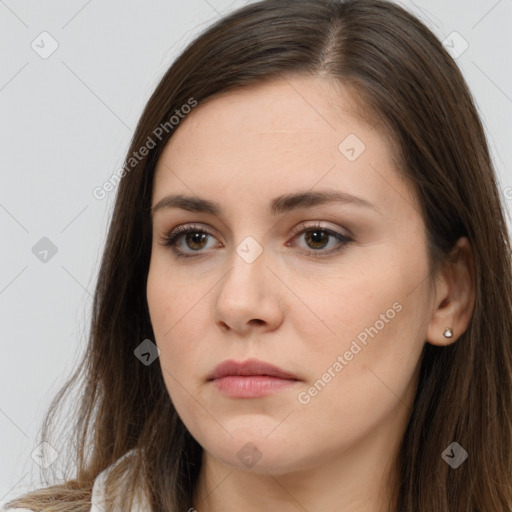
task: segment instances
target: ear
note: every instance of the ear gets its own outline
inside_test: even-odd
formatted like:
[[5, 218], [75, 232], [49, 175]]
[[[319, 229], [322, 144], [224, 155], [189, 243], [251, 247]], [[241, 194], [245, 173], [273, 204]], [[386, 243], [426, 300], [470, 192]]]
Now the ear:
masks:
[[[433, 315], [429, 323], [427, 331], [427, 342], [433, 345], [445, 346], [455, 342], [464, 332], [468, 327], [473, 311], [475, 299], [475, 275], [473, 253], [467, 237], [461, 237], [455, 245], [450, 254], [449, 260], [440, 270], [436, 279], [436, 289]], [[447, 339], [443, 334], [447, 328], [452, 328], [453, 336]]]

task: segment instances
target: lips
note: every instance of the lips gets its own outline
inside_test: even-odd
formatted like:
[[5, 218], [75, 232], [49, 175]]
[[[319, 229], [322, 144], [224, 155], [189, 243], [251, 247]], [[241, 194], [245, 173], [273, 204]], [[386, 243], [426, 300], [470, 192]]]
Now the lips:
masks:
[[255, 359], [250, 359], [243, 362], [239, 362], [232, 360], [227, 360], [220, 363], [208, 377], [209, 381], [229, 376], [268, 376], [282, 379], [293, 380], [299, 380], [298, 377], [275, 366], [269, 363]]

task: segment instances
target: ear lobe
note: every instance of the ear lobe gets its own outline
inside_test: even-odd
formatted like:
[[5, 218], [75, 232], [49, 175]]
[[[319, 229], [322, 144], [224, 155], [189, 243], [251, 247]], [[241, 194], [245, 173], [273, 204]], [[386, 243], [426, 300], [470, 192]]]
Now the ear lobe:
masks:
[[[473, 313], [475, 298], [475, 270], [473, 254], [469, 241], [466, 237], [460, 237], [452, 250], [448, 261], [439, 272], [436, 281], [436, 287], [434, 309], [427, 331], [427, 342], [433, 345], [444, 346], [454, 343], [467, 329]], [[452, 336], [448, 337], [444, 335], [447, 329], [451, 329]]]

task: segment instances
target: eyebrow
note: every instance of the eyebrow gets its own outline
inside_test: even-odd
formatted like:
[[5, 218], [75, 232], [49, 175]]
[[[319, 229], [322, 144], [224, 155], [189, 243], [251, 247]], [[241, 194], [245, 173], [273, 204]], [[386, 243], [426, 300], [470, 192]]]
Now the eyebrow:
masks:
[[[289, 212], [293, 210], [304, 208], [311, 208], [320, 205], [336, 203], [348, 204], [352, 204], [369, 208], [379, 211], [375, 205], [363, 198], [343, 192], [329, 189], [320, 191], [308, 191], [285, 194], [275, 198], [270, 202], [269, 210], [272, 215], [276, 215]], [[196, 196], [187, 196], [179, 194], [166, 196], [153, 206], [151, 210], [153, 215], [160, 210], [170, 208], [178, 208], [193, 212], [199, 212], [211, 214], [220, 217], [222, 214], [222, 207], [219, 203]]]

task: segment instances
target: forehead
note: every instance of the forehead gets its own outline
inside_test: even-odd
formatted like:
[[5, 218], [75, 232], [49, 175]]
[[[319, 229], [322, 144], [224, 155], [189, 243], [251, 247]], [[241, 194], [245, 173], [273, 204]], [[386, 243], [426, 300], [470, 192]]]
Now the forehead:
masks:
[[163, 151], [156, 168], [153, 205], [167, 193], [184, 193], [217, 198], [237, 198], [248, 205], [257, 203], [264, 197], [273, 197], [293, 191], [319, 188], [333, 188], [364, 197], [376, 203], [390, 202], [390, 190], [408, 195], [410, 191], [400, 179], [394, 164], [393, 145], [370, 122], [357, 114], [356, 102], [347, 89], [322, 78], [294, 78], [288, 77], [220, 94], [194, 109], [181, 123]]
[[192, 111], [181, 123], [168, 144], [168, 152], [177, 153], [184, 149], [192, 156], [201, 156], [194, 149], [199, 144], [210, 152], [219, 153], [216, 146], [220, 143], [230, 149], [230, 155], [250, 156], [262, 148], [279, 150], [275, 156], [294, 147], [306, 154], [308, 149], [327, 148], [337, 153], [340, 137], [345, 133], [356, 133], [362, 139], [368, 139], [367, 132], [373, 131], [372, 126], [364, 121], [357, 115], [355, 98], [340, 84], [335, 87], [332, 81], [316, 77], [290, 77], [283, 79], [276, 79], [238, 89], [217, 95]]

